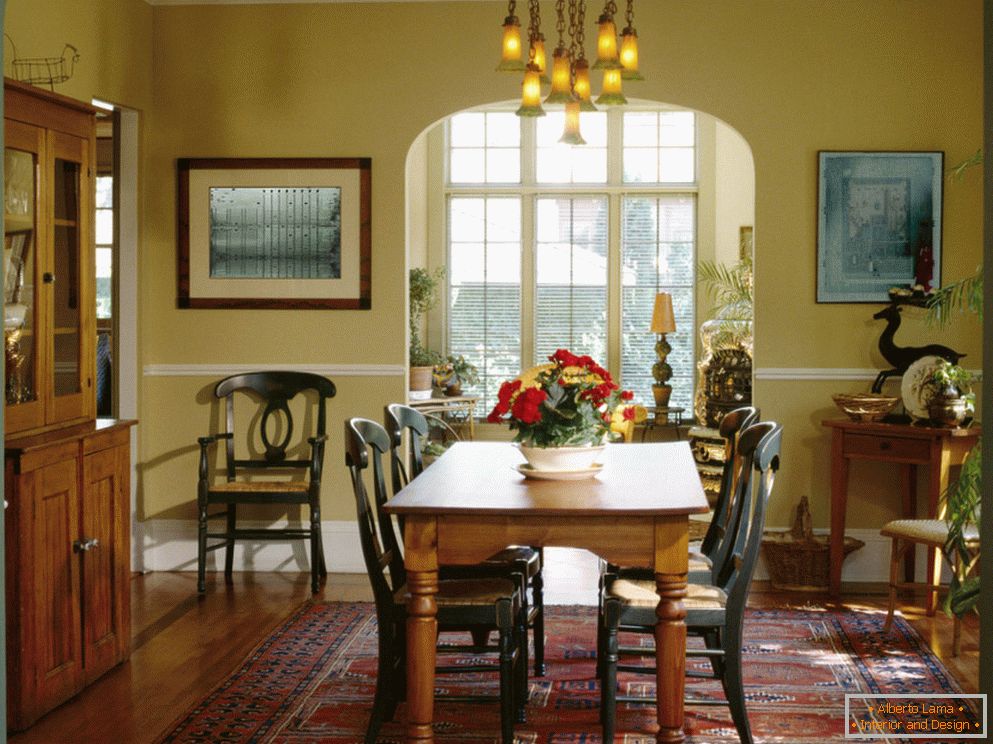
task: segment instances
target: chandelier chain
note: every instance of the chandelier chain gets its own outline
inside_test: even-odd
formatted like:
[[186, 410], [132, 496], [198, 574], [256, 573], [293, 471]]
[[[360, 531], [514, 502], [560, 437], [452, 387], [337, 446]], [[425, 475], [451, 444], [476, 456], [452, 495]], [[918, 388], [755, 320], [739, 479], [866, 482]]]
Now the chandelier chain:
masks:
[[529, 64], [535, 62], [536, 42], [540, 36], [540, 26], [541, 22], [539, 0], [529, 0], [529, 14], [530, 18], [529, 27]]
[[564, 48], [564, 36], [566, 28], [565, 23], [565, 0], [556, 0], [556, 4], [555, 6], [557, 15], [556, 28], [558, 35], [558, 48]]
[[627, 0], [626, 16], [626, 27], [633, 30], [634, 15], [634, 11], [633, 7], [634, 3], [634, 0]]
[[516, 15], [516, 0], [508, 0], [508, 17], [512, 17]]
[[569, 56], [571, 64], [574, 66], [577, 58], [577, 0], [569, 0], [569, 26], [568, 30], [570, 41]]
[[586, 0], [578, 0], [577, 19], [577, 28], [575, 38], [575, 44], [578, 56], [576, 59], [585, 60], [585, 37], [584, 26], [585, 22]]
[[603, 15], [608, 16], [612, 20], [617, 11], [616, 4], [615, 0], [606, 0], [603, 11]]

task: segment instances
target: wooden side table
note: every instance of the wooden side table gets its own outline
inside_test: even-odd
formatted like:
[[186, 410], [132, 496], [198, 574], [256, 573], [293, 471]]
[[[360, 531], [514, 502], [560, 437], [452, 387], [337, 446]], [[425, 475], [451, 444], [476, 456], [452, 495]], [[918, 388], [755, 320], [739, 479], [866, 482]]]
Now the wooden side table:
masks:
[[681, 435], [680, 428], [683, 424], [682, 417], [685, 409], [681, 407], [648, 407], [647, 410], [650, 416], [645, 422], [642, 430], [641, 441], [645, 442], [648, 431], [656, 427], [671, 428], [675, 429], [675, 436], [676, 440], [681, 440]]
[[[832, 419], [821, 422], [832, 430], [831, 471], [830, 587], [832, 595], [840, 592], [846, 507], [847, 503], [849, 462], [853, 460], [868, 460], [901, 464], [902, 508], [904, 518], [916, 518], [916, 486], [918, 465], [929, 465], [928, 505], [927, 514], [932, 518], [937, 515], [939, 497], [948, 487], [950, 468], [961, 464], [980, 436], [980, 426], [954, 429], [914, 425], [857, 422], [847, 419]], [[928, 579], [937, 583], [941, 565], [936, 549], [928, 554]], [[913, 552], [909, 552], [905, 566], [908, 581], [913, 578]], [[935, 594], [930, 593], [928, 603], [928, 614], [933, 614], [936, 606]]]

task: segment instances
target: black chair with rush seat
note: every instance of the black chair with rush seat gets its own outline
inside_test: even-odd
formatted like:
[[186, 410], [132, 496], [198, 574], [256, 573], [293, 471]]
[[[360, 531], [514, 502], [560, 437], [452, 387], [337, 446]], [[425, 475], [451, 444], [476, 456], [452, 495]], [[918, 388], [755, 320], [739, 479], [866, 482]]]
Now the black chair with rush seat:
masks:
[[[525, 546], [509, 546], [482, 563], [472, 566], [442, 566], [440, 571], [441, 579], [458, 579], [519, 576], [525, 577], [525, 584], [522, 588], [522, 598], [529, 628], [533, 631], [534, 649], [534, 676], [543, 676], [545, 672], [544, 653], [544, 611], [542, 566], [543, 558], [541, 550]], [[393, 493], [395, 494], [413, 478], [418, 476], [424, 469], [421, 447], [429, 432], [428, 420], [420, 411], [402, 404], [389, 404], [384, 411], [385, 425], [391, 441], [391, 470]], [[405, 431], [409, 436], [409, 465], [404, 461], [403, 440]], [[529, 587], [532, 596], [529, 602], [527, 591]]]
[[[225, 378], [215, 386], [214, 395], [225, 403], [225, 432], [197, 439], [200, 450], [198, 488], [198, 592], [205, 592], [206, 553], [225, 547], [225, 581], [231, 582], [235, 541], [305, 539], [310, 541], [311, 591], [316, 593], [327, 574], [322, 544], [320, 514], [320, 486], [326, 435], [326, 401], [336, 394], [335, 384], [317, 374], [288, 371], [245, 373]], [[238, 528], [236, 506], [240, 504], [280, 504], [308, 506], [309, 522], [306, 526], [279, 528]], [[297, 439], [290, 404], [299, 394], [303, 400], [302, 424]], [[223, 468], [211, 468], [211, 444], [224, 441], [225, 453]], [[208, 520], [220, 517], [226, 518], [224, 531], [208, 531]], [[226, 510], [213, 514], [207, 512], [214, 504], [225, 504]], [[236, 406], [238, 411], [241, 426], [236, 425]], [[243, 446], [248, 450], [245, 456], [238, 455]], [[208, 545], [210, 538], [222, 541]]]
[[[379, 645], [376, 691], [364, 744], [375, 744], [382, 721], [391, 720], [398, 703], [405, 698], [407, 593], [405, 568], [392, 520], [383, 510], [387, 498], [382, 457], [390, 450], [390, 439], [381, 425], [367, 419], [355, 418], [345, 423], [346, 464], [351, 475], [363, 555], [375, 598]], [[472, 663], [436, 667], [437, 673], [466, 673], [498, 670], [500, 680], [501, 744], [513, 744], [514, 720], [522, 720], [527, 693], [526, 636], [519, 586], [521, 577], [509, 578], [475, 578], [463, 580], [439, 580], [436, 598], [439, 633], [454, 631], [498, 631], [498, 647], [438, 645], [438, 652], [468, 653], [474, 655], [498, 651], [498, 666]], [[372, 504], [364, 477], [371, 465], [373, 488]], [[484, 696], [445, 697], [467, 701], [486, 700]]]

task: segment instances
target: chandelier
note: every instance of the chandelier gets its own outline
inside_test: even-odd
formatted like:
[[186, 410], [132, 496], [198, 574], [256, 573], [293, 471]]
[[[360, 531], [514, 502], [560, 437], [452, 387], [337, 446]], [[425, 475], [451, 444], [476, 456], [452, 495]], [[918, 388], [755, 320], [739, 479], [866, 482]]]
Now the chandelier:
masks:
[[[620, 46], [614, 18], [617, 9], [615, 0], [607, 0], [597, 22], [596, 60], [591, 67], [585, 56], [585, 17], [587, 0], [567, 0], [555, 0], [557, 43], [552, 55], [551, 76], [547, 74], [545, 38], [540, 29], [541, 23], [539, 0], [529, 0], [528, 52], [525, 60], [520, 21], [516, 14], [516, 0], [509, 0], [507, 15], [504, 20], [501, 61], [496, 70], [524, 74], [521, 104], [516, 112], [518, 116], [535, 117], [546, 115], [543, 105], [563, 104], [565, 109], [565, 127], [560, 142], [573, 145], [585, 144], [579, 130], [579, 115], [581, 111], [596, 111], [598, 106], [624, 105], [628, 102], [622, 91], [622, 80], [644, 80], [638, 69], [637, 33], [634, 28], [634, 0], [626, 0], [626, 25], [621, 33]], [[593, 101], [590, 69], [603, 71], [601, 94]], [[542, 99], [542, 85], [550, 83], [550, 92]]]

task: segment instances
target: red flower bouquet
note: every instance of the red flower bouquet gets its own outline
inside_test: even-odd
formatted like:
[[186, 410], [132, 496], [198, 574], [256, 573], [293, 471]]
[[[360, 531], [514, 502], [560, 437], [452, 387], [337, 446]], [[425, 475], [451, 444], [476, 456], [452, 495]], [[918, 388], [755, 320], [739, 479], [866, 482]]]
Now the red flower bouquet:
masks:
[[[631, 401], [631, 392], [620, 390], [608, 371], [599, 365], [590, 356], [578, 356], [565, 349], [559, 349], [549, 358], [550, 363], [533, 368], [515, 379], [503, 383], [498, 393], [498, 402], [488, 416], [488, 422], [497, 423], [509, 416], [509, 426], [517, 431], [515, 441], [538, 447], [563, 447], [601, 444], [610, 431], [612, 416], [621, 404], [621, 415], [627, 418], [623, 402]], [[635, 414], [631, 406], [630, 417]]]

